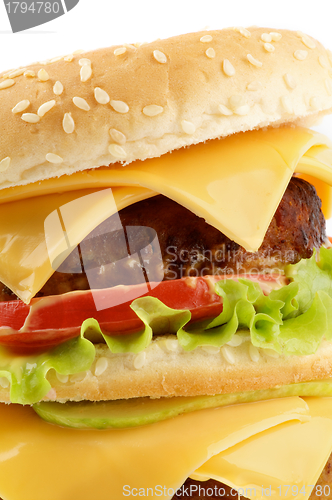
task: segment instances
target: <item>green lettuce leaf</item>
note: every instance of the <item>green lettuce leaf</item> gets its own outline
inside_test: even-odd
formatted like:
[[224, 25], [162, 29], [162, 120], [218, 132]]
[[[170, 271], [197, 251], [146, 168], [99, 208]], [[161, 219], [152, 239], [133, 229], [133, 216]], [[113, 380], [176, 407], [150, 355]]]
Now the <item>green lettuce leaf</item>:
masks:
[[131, 307], [144, 324], [144, 328], [139, 332], [123, 335], [110, 335], [101, 331], [98, 322], [94, 319], [85, 320], [82, 325], [81, 334], [85, 335], [89, 328], [102, 335], [111, 352], [116, 353], [124, 353], [128, 352], [137, 353], [143, 350], [150, 344], [153, 334], [158, 335], [169, 333], [176, 333], [180, 330], [182, 326], [189, 322], [191, 315], [190, 311], [186, 310], [176, 310], [170, 308], [154, 297], [144, 297], [134, 300], [130, 307]]
[[70, 375], [88, 370], [92, 364], [95, 357], [95, 347], [91, 342], [83, 337], [83, 331], [80, 336], [63, 343], [47, 352], [38, 355], [20, 356], [16, 356], [11, 353], [4, 347], [0, 347], [0, 377], [6, 377], [10, 383], [10, 402], [24, 404], [33, 404], [42, 399], [50, 390], [51, 386], [46, 377], [49, 370], [53, 368], [58, 373], [62, 375]]
[[232, 280], [222, 280], [217, 283], [215, 287], [215, 292], [223, 298], [223, 311], [214, 319], [206, 324], [199, 324], [181, 328], [177, 333], [179, 342], [183, 349], [189, 351], [201, 346], [210, 345], [220, 347], [229, 342], [238, 329], [249, 328], [255, 315], [255, 310], [253, 305], [262, 293], [258, 284], [244, 279], [237, 282]]
[[47, 372], [52, 368], [61, 375], [69, 375], [88, 370], [92, 365], [95, 355], [94, 344], [85, 338], [92, 331], [102, 336], [112, 353], [137, 353], [143, 350], [150, 344], [153, 335], [176, 334], [183, 350], [190, 351], [200, 346], [210, 345], [220, 347], [230, 341], [236, 332], [250, 334], [252, 344], [263, 349], [268, 348], [284, 355], [307, 355], [315, 353], [323, 339], [332, 340], [332, 249], [321, 248], [318, 257], [315, 253], [310, 259], [304, 259], [294, 265], [287, 266], [285, 272], [291, 283], [264, 295], [258, 283], [247, 279], [231, 280], [222, 280], [216, 283], [215, 292], [223, 298], [223, 311], [216, 318], [198, 323], [190, 323], [191, 311], [171, 309], [154, 297], [142, 297], [133, 301], [131, 307], [144, 324], [141, 331], [125, 335], [109, 335], [101, 330], [97, 320], [90, 318], [83, 322], [80, 336], [65, 343], [45, 353], [28, 356], [14, 356], [5, 347], [0, 347], [0, 377], [6, 377], [10, 383], [10, 397], [12, 402], [24, 404], [32, 404], [42, 399], [49, 391], [51, 387], [47, 379]]

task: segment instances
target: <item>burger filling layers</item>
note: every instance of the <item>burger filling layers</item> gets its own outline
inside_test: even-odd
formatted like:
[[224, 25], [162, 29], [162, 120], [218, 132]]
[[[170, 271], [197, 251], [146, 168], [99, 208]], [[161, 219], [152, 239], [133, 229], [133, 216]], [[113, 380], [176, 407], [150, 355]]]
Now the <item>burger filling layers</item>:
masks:
[[[247, 273], [283, 273], [285, 266], [311, 257], [314, 249], [318, 250], [326, 241], [325, 219], [321, 209], [321, 202], [313, 186], [301, 178], [293, 177], [290, 182], [271, 222], [262, 244], [257, 252], [249, 252], [187, 209], [166, 197], [159, 195], [129, 206], [105, 221], [84, 239], [78, 247], [62, 264], [37, 294], [37, 297], [56, 295], [77, 290], [90, 290], [88, 269], [98, 269], [94, 282], [95, 288], [101, 289], [121, 285], [136, 285], [145, 281], [142, 269], [147, 273], [149, 281], [173, 280], [185, 277], [195, 277], [209, 275], [235, 275]], [[141, 253], [143, 262], [124, 260], [128, 253], [127, 243], [124, 238], [123, 230], [119, 228], [119, 217], [123, 228], [130, 228], [131, 254]], [[2, 283], [0, 301], [16, 300], [17, 296]], [[158, 245], [154, 245], [154, 236], [157, 235]]]

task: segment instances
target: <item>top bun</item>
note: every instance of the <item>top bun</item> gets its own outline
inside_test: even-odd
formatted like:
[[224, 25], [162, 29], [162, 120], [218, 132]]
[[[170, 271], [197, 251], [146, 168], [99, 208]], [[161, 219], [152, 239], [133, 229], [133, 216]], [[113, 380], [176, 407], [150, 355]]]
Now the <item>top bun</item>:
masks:
[[128, 162], [159, 156], [174, 149], [243, 131], [313, 118], [332, 110], [332, 54], [317, 41], [299, 32], [252, 27], [248, 29], [238, 28], [194, 33], [142, 45], [125, 45], [57, 58], [5, 73], [0, 78], [0, 106], [2, 115], [0, 137], [0, 189], [15, 185], [20, 185], [117, 162]]

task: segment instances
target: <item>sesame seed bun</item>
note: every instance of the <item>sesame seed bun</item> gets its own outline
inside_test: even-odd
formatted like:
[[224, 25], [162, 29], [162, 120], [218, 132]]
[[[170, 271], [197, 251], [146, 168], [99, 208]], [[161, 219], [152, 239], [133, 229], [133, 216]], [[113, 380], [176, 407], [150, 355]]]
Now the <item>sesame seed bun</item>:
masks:
[[193, 33], [138, 46], [126, 45], [66, 56], [4, 73], [0, 76], [0, 103], [2, 115], [0, 134], [0, 189], [16, 185], [20, 185], [117, 162], [129, 163], [135, 160], [159, 156], [174, 149], [242, 131], [286, 123], [313, 119], [332, 110], [332, 54], [319, 43], [303, 33], [255, 27]]
[[[220, 349], [209, 347], [198, 348], [190, 352], [185, 352], [179, 345], [175, 335], [155, 338], [145, 351], [138, 354], [114, 354], [103, 344], [96, 345], [96, 356], [90, 370], [69, 377], [57, 376], [52, 369], [47, 376], [53, 388], [43, 400], [55, 400], [59, 402], [89, 400], [93, 401], [123, 399], [148, 396], [154, 398], [163, 397], [209, 395], [259, 390], [301, 382], [327, 379], [332, 377], [332, 342], [323, 341], [316, 353], [308, 356], [279, 356], [272, 351], [253, 348], [249, 338], [238, 347], [224, 346]], [[10, 402], [9, 388], [0, 387], [0, 402]]]

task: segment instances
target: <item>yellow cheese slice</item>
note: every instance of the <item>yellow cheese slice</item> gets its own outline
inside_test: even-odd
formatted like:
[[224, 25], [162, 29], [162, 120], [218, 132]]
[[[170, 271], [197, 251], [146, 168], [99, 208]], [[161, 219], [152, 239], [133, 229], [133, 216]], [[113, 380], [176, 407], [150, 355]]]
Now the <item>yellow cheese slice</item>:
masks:
[[46, 197], [30, 198], [0, 205], [0, 281], [5, 284], [17, 294], [27, 304], [40, 289], [77, 244], [99, 224], [122, 208], [154, 195], [150, 190], [140, 187], [120, 187], [99, 190], [88, 189], [71, 191], [60, 194], [51, 194]]
[[199, 144], [189, 149], [180, 149], [169, 155], [131, 164], [126, 167], [115, 170], [117, 182], [124, 184], [131, 183], [134, 178], [143, 186], [159, 192], [181, 204], [203, 218], [210, 224], [250, 251], [256, 251], [260, 247], [268, 227], [299, 161], [306, 152], [314, 145], [328, 144], [327, 139], [313, 131], [301, 128], [281, 128], [255, 131], [234, 135], [222, 140], [211, 141], [207, 144]]
[[[229, 448], [257, 434], [289, 421], [307, 422], [310, 418], [310, 413], [307, 405], [302, 399], [295, 397], [199, 411], [154, 424], [130, 429], [98, 431], [78, 430], [58, 427], [42, 421], [30, 408], [17, 405], [0, 405], [0, 497], [9, 500], [82, 500], [120, 500], [134, 492], [138, 496], [144, 496], [141, 491], [159, 491], [159, 498], [170, 499], [188, 476], [213, 455]], [[274, 453], [271, 449], [266, 451], [267, 458]]]
[[[294, 423], [285, 423], [273, 428], [243, 442], [211, 458], [195, 472], [194, 477], [199, 480], [204, 480], [212, 478], [224, 483], [240, 491], [242, 495], [252, 499], [262, 499], [267, 497], [276, 500], [281, 498], [299, 500], [305, 500], [309, 497], [332, 450], [332, 398], [304, 398], [309, 406], [312, 419], [308, 422], [302, 424]], [[273, 450], [267, 458], [265, 450]], [[324, 494], [318, 496], [328, 496]]]
[[200, 216], [249, 250], [256, 250], [263, 240], [266, 231], [291, 177], [295, 170], [306, 175], [317, 175], [321, 184], [321, 194], [324, 200], [324, 209], [328, 212], [332, 205], [331, 189], [325, 183], [332, 184], [332, 151], [326, 138], [311, 130], [300, 128], [280, 128], [249, 132], [175, 151], [162, 157], [133, 163], [125, 167], [102, 168], [29, 185], [6, 189], [0, 192], [0, 281], [4, 283], [27, 303], [39, 290], [72, 249], [79, 242], [95, 227], [117, 210], [160, 192], [178, 202]]
[[315, 186], [318, 195], [322, 201], [322, 210], [326, 219], [332, 218], [332, 167], [331, 169], [332, 161], [332, 150], [324, 146], [315, 146], [308, 150], [307, 152], [301, 159], [295, 170], [296, 173], [300, 173], [300, 176]]

